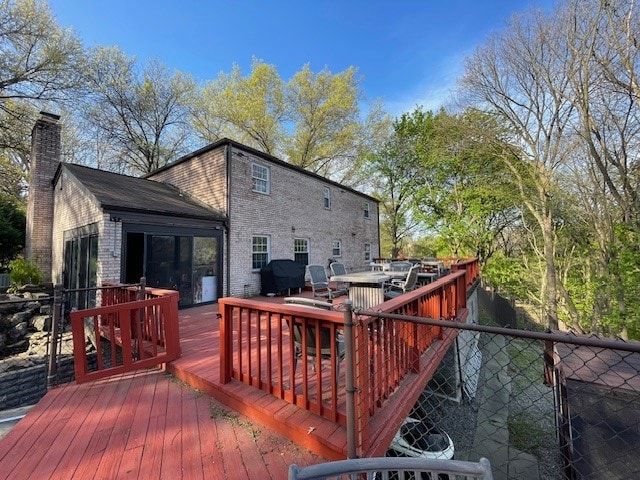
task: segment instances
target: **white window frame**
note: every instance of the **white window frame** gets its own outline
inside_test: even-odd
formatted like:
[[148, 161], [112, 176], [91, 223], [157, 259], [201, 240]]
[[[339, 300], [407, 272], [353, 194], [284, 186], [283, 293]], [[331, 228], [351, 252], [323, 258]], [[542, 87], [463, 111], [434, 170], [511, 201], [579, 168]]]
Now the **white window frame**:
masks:
[[329, 210], [331, 209], [331, 191], [329, 187], [324, 187], [323, 190], [323, 203], [324, 209]]
[[252, 163], [252, 191], [258, 193], [267, 195], [270, 194], [270, 168], [261, 164], [257, 163]]
[[[307, 255], [307, 259], [309, 262], [310, 258], [310, 242], [308, 238], [305, 238], [297, 237], [295, 238], [294, 239], [294, 260], [297, 253], [298, 254], [305, 254]], [[298, 250], [298, 245], [304, 245], [305, 250]]]
[[369, 218], [371, 217], [370, 210], [370, 202], [364, 202], [364, 218], [370, 219]]
[[[332, 257], [341, 257], [342, 255], [342, 251], [341, 240], [334, 240], [332, 246]], [[337, 251], [338, 253], [335, 252]]]
[[364, 247], [365, 261], [368, 262], [372, 261], [371, 248], [371, 243], [366, 242], [364, 245]]
[[[261, 268], [269, 263], [271, 255], [270, 253], [271, 245], [270, 236], [266, 235], [252, 235], [252, 255], [251, 259], [252, 267], [252, 271], [259, 271]], [[255, 267], [255, 255], [263, 255], [266, 254], [266, 260], [263, 265], [259, 267]], [[266, 239], [266, 251], [262, 250], [256, 250], [256, 246], [255, 239]], [[262, 247], [262, 243], [258, 246]]]

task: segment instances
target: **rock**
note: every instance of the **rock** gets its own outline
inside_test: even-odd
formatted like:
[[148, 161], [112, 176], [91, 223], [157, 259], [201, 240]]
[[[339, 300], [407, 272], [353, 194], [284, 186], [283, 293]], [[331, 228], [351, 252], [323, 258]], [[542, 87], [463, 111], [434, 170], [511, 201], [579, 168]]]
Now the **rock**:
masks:
[[4, 333], [0, 332], [0, 352], [3, 350], [6, 344], [6, 336]]
[[51, 316], [43, 315], [39, 315], [31, 318], [31, 323], [32, 327], [38, 331], [46, 331], [46, 332], [50, 331], [51, 325]]
[[28, 329], [28, 322], [24, 321], [19, 323], [12, 328], [8, 331], [8, 338], [11, 340], [16, 341], [21, 339], [27, 335]]
[[50, 304], [43, 304], [45, 305], [41, 305], [39, 312], [42, 315], [51, 315], [52, 313], [52, 305]]
[[22, 323], [25, 323], [29, 321], [32, 316], [31, 312], [27, 310], [26, 310], [14, 314], [11, 318], [9, 324], [12, 328]]

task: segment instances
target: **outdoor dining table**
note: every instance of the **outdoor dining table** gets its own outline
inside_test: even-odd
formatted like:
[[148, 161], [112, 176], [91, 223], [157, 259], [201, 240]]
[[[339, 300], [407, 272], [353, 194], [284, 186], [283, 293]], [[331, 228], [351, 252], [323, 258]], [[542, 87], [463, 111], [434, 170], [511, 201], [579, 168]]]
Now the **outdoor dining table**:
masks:
[[353, 308], [358, 309], [369, 309], [384, 302], [384, 284], [392, 278], [386, 272], [374, 271], [367, 271], [363, 272], [358, 272], [341, 275], [334, 275], [329, 279], [333, 282], [342, 282], [349, 283], [349, 298], [352, 302]]

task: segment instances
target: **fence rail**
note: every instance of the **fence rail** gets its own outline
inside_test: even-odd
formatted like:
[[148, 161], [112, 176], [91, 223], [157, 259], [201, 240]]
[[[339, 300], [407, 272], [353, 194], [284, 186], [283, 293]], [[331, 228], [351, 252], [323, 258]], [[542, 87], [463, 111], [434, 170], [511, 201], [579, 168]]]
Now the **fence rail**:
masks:
[[[103, 305], [99, 307], [71, 312], [71, 321], [74, 346], [75, 380], [80, 383], [134, 370], [164, 363], [177, 359], [180, 355], [178, 323], [178, 293], [173, 291], [149, 289], [126, 286], [122, 288], [110, 285], [101, 291]], [[87, 354], [87, 340], [96, 348], [97, 360], [95, 368], [91, 368]], [[102, 338], [110, 341], [103, 346]]]

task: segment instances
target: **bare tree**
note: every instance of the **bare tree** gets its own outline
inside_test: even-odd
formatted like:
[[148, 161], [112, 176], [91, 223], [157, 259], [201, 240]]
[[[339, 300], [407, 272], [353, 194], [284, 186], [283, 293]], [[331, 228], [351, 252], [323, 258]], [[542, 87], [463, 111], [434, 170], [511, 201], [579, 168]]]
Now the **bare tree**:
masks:
[[563, 165], [566, 153], [565, 133], [573, 114], [573, 105], [568, 99], [569, 82], [566, 78], [568, 56], [563, 34], [563, 25], [557, 17], [545, 15], [541, 12], [533, 10], [513, 17], [505, 31], [496, 34], [468, 60], [461, 85], [468, 97], [501, 117], [510, 130], [513, 151], [501, 157], [514, 176], [521, 202], [534, 218], [541, 233], [545, 273], [540, 290], [544, 292], [546, 320], [549, 328], [558, 329], [558, 284], [555, 259], [555, 227], [553, 213], [553, 189], [554, 175]]
[[[608, 280], [594, 290], [594, 305], [591, 324], [595, 330], [628, 337], [628, 325], [632, 318], [627, 305], [634, 289], [629, 290], [630, 265], [624, 259], [625, 250], [640, 256], [640, 250], [636, 243], [625, 240], [629, 235], [619, 235], [621, 229], [629, 232], [632, 236], [640, 231], [640, 162], [637, 157], [640, 144], [640, 87], [640, 48], [637, 35], [640, 28], [640, 14], [634, 1], [568, 1], [566, 12], [567, 24], [566, 36], [572, 67], [567, 76], [571, 83], [569, 98], [575, 103], [578, 114], [575, 123], [575, 129], [581, 140], [581, 155], [575, 184], [590, 195], [585, 198], [598, 199], [595, 203], [583, 200], [583, 208], [592, 221], [594, 238], [598, 246], [593, 259], [593, 275]], [[607, 317], [618, 319], [607, 327], [601, 323]]]
[[188, 140], [187, 107], [195, 85], [190, 77], [178, 72], [169, 75], [165, 66], [158, 62], [150, 61], [139, 75], [134, 59], [128, 57], [116, 47], [98, 49], [93, 53], [87, 73], [87, 77], [90, 91], [88, 107], [89, 117], [95, 128], [96, 137], [107, 143], [114, 154], [112, 158], [124, 160], [131, 172], [145, 174], [165, 165], [168, 161], [185, 152]]

